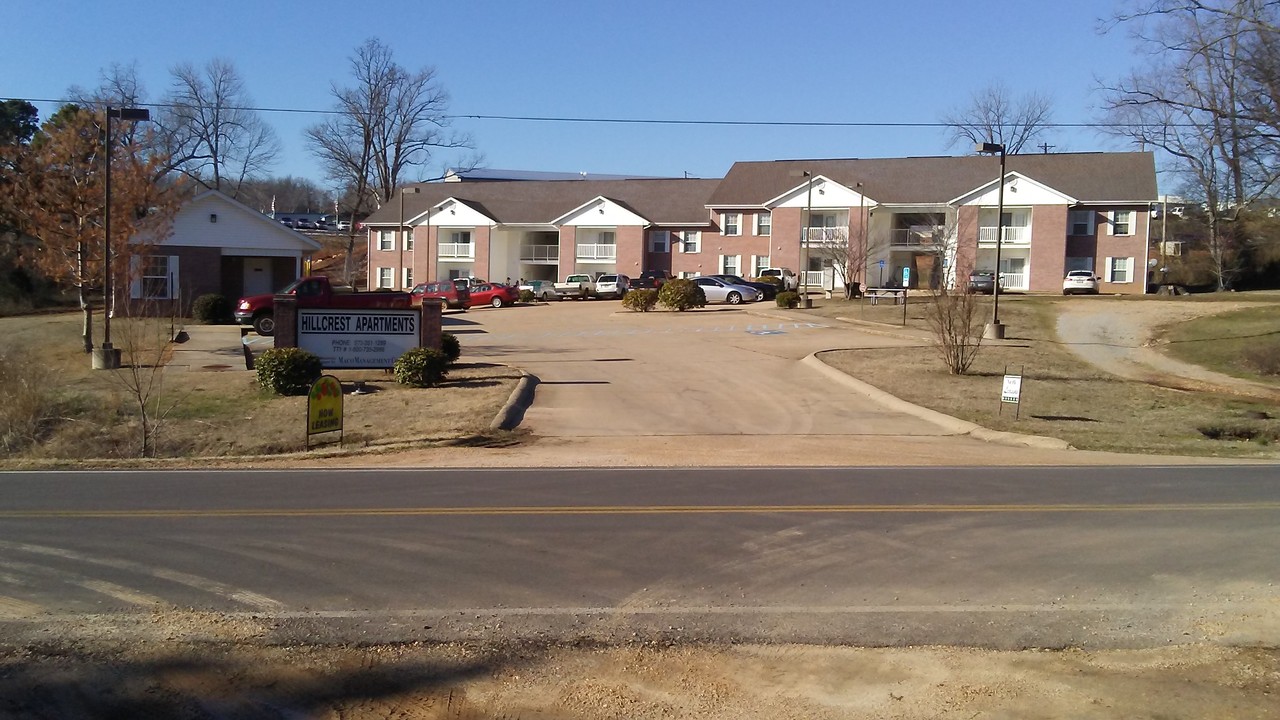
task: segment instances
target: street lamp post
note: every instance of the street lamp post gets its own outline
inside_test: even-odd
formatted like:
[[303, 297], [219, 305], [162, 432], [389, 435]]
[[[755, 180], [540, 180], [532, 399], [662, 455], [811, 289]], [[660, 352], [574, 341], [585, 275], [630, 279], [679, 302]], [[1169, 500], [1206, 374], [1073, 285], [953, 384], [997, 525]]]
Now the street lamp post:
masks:
[[[868, 279], [869, 269], [867, 264], [870, 258], [870, 254], [867, 245], [867, 234], [868, 230], [867, 225], [868, 218], [866, 214], [864, 184], [861, 182], [857, 182], [855, 187], [859, 195], [859, 203], [860, 211], [859, 216], [860, 222], [859, 235], [860, 247], [858, 251], [863, 256], [863, 274], [864, 282]], [[851, 297], [848, 286], [846, 289], [846, 299]], [[846, 282], [850, 282], [851, 278], [846, 278]]]
[[983, 337], [987, 339], [1005, 339], [1005, 326], [999, 321], [999, 302], [1001, 278], [1000, 268], [1003, 230], [1003, 205], [1006, 159], [1006, 148], [1004, 144], [988, 142], [977, 144], [976, 148], [979, 153], [988, 154], [998, 153], [1000, 160], [1000, 173], [998, 191], [998, 197], [996, 251], [995, 267], [993, 281], [993, 312], [991, 322], [985, 326]]
[[809, 226], [811, 222], [813, 176], [811, 172], [807, 170], [802, 173], [808, 180], [806, 208], [804, 220], [801, 230], [801, 273], [802, 285], [801, 308], [812, 308], [812, 302], [808, 294], [808, 242]]
[[420, 187], [409, 187], [400, 189], [399, 198], [399, 263], [400, 277], [397, 284], [400, 285], [402, 290], [412, 289], [404, 287], [404, 251], [407, 239], [405, 227], [404, 208], [404, 198], [406, 194], [417, 194], [421, 192]]
[[103, 290], [104, 320], [104, 335], [101, 347], [93, 351], [91, 361], [93, 369], [119, 369], [121, 362], [121, 355], [119, 349], [114, 348], [111, 341], [110, 324], [114, 298], [112, 267], [111, 214], [111, 163], [113, 152], [112, 119], [136, 121], [148, 121], [150, 117], [149, 110], [142, 108], [114, 108], [107, 106], [106, 111], [105, 129], [104, 232], [104, 286]]

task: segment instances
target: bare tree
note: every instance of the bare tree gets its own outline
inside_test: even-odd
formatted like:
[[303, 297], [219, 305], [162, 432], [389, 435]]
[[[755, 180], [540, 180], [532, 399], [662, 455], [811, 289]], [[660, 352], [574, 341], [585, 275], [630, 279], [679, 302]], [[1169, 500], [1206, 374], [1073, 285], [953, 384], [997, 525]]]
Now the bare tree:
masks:
[[1280, 180], [1280, 110], [1274, 102], [1280, 98], [1280, 86], [1273, 81], [1280, 76], [1280, 33], [1277, 29], [1277, 2], [1264, 0], [1161, 0], [1142, 4], [1136, 12], [1118, 15], [1116, 21], [1131, 26], [1135, 40], [1152, 51], [1153, 62], [1104, 89], [1105, 129], [1142, 147], [1155, 146], [1172, 157], [1171, 169], [1204, 201], [1208, 230], [1208, 247], [1214, 274], [1220, 289], [1229, 285], [1238, 268], [1238, 233], [1228, 226], [1248, 204], [1271, 192]]
[[273, 131], [251, 107], [253, 103], [237, 71], [230, 61], [215, 58], [199, 69], [190, 63], [179, 64], [172, 69], [173, 87], [165, 99], [165, 108], [157, 119], [173, 167], [202, 185], [236, 197], [245, 180], [263, 175], [276, 159], [279, 151], [279, 143]]
[[980, 306], [975, 295], [962, 289], [955, 290], [944, 287], [930, 292], [925, 311], [926, 320], [932, 333], [933, 345], [952, 375], [963, 375], [968, 371], [981, 349], [982, 341]]
[[[468, 136], [449, 133], [448, 94], [437, 81], [434, 69], [427, 67], [413, 74], [395, 62], [390, 48], [375, 39], [368, 39], [349, 60], [354, 84], [350, 87], [333, 86], [332, 92], [337, 102], [337, 115], [321, 124], [308, 128], [307, 135], [312, 151], [324, 165], [327, 177], [352, 197], [352, 218], [362, 217], [389, 200], [409, 169], [428, 165], [439, 151], [470, 148], [474, 145]], [[353, 271], [351, 260], [355, 245], [356, 230], [354, 221], [348, 236], [346, 276], [349, 281]]]
[[823, 233], [821, 238], [810, 238], [809, 253], [832, 267], [835, 275], [843, 283], [845, 299], [851, 299], [860, 293], [859, 283], [866, 285], [865, 271], [868, 259], [888, 247], [889, 239], [881, 233], [858, 236], [856, 232], [853, 237], [843, 228], [815, 228], [810, 231], [814, 234]]
[[1051, 122], [1052, 102], [1047, 96], [1032, 92], [1015, 99], [1008, 88], [998, 82], [972, 94], [968, 105], [943, 115], [942, 121], [949, 127], [950, 147], [967, 144], [970, 148], [977, 143], [992, 142], [1004, 144], [1008, 154], [1019, 154], [1031, 143], [1041, 137]]

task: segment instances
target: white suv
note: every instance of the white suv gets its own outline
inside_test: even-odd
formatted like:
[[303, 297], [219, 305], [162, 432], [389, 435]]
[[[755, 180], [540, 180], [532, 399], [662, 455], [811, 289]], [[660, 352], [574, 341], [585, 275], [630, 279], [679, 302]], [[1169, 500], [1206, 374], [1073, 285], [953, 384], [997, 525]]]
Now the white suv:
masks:
[[619, 299], [626, 293], [629, 282], [628, 276], [621, 274], [606, 274], [599, 277], [596, 282], [595, 294], [597, 297]]
[[1063, 282], [1062, 289], [1063, 295], [1082, 293], [1089, 294], [1098, 294], [1100, 278], [1094, 275], [1092, 271], [1086, 270], [1074, 270], [1068, 272]]

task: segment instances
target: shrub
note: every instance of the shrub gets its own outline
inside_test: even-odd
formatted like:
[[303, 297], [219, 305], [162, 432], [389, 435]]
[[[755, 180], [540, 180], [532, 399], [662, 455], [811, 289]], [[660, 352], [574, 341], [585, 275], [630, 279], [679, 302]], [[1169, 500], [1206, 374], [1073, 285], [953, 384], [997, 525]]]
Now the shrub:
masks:
[[456, 363], [461, 354], [461, 348], [459, 340], [453, 333], [443, 332], [441, 335], [441, 351], [449, 364]]
[[800, 299], [799, 294], [793, 291], [784, 291], [778, 293], [775, 298], [776, 305], [780, 308], [784, 308], [793, 309], [797, 307]]
[[706, 303], [705, 294], [701, 287], [691, 280], [682, 278], [669, 280], [663, 284], [658, 293], [658, 301], [667, 308], [678, 311], [683, 311], [696, 307], [705, 307]]
[[399, 356], [394, 365], [394, 374], [397, 382], [412, 387], [423, 388], [435, 386], [445, 379], [449, 363], [447, 356], [439, 350], [419, 347], [410, 350]]
[[944, 289], [930, 292], [925, 311], [925, 317], [933, 337], [933, 344], [952, 375], [964, 375], [973, 363], [982, 346], [982, 326], [975, 294], [968, 292], [948, 292]]
[[220, 294], [206, 294], [198, 297], [192, 305], [192, 317], [198, 321], [209, 324], [227, 324], [233, 319], [233, 311], [231, 302], [224, 296]]
[[271, 390], [278, 394], [288, 396], [304, 395], [308, 393], [311, 385], [321, 376], [323, 370], [319, 356], [297, 348], [273, 348], [264, 352], [253, 360], [259, 383], [263, 388]]
[[762, 276], [760, 277], [750, 278], [750, 282], [766, 282], [774, 285], [776, 289], [780, 292], [784, 290], [784, 283], [781, 277], [775, 276]]
[[21, 350], [0, 348], [0, 450], [10, 454], [41, 441], [62, 413], [62, 404], [58, 397], [58, 379], [52, 369], [37, 357]]
[[629, 291], [623, 296], [621, 303], [623, 307], [633, 311], [642, 312], [648, 312], [654, 309], [659, 299], [659, 291], [655, 289], [638, 289]]
[[536, 303], [537, 297], [532, 290], [526, 289], [521, 289], [519, 292], [519, 302], [524, 303]]

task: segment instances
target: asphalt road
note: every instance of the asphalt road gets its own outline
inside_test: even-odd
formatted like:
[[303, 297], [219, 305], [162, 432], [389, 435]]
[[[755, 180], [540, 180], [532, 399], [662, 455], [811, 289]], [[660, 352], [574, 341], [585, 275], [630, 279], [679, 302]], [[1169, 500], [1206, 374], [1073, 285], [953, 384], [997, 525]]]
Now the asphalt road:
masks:
[[89, 614], [139, 615], [172, 606], [268, 620], [279, 639], [442, 640], [469, 638], [663, 637], [899, 645], [1142, 647], [1192, 641], [1276, 644], [1280, 639], [1280, 490], [1274, 467], [986, 468], [419, 470], [17, 473], [0, 474], [0, 634], [37, 639], [43, 627]]

